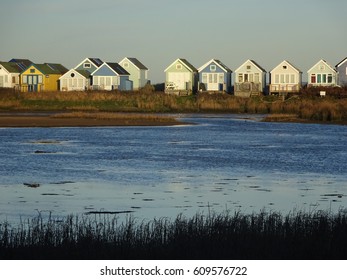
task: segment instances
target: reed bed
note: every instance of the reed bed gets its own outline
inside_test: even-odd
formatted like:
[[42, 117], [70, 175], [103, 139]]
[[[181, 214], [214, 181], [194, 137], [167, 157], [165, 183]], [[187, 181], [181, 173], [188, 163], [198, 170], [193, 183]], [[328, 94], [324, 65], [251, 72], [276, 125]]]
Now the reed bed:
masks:
[[175, 219], [162, 218], [149, 221], [138, 221], [130, 216], [123, 222], [119, 222], [118, 217], [113, 215], [77, 216], [69, 216], [62, 220], [53, 219], [52, 217], [44, 219], [40, 216], [14, 227], [5, 222], [0, 225], [0, 259], [7, 259], [347, 259], [347, 212], [342, 210], [335, 214], [319, 211], [309, 213], [301, 212], [293, 212], [286, 215], [275, 212], [263, 212], [249, 214], [224, 212], [220, 214], [211, 213], [207, 215], [199, 214], [189, 218], [179, 214]]
[[304, 89], [300, 94], [292, 96], [288, 96], [284, 99], [278, 96], [258, 96], [250, 98], [241, 98], [226, 94], [215, 94], [201, 93], [191, 96], [173, 96], [147, 89], [143, 91], [135, 92], [87, 92], [56, 92], [26, 93], [0, 92], [0, 109], [6, 110], [59, 111], [63, 110], [74, 111], [131, 112], [173, 113], [182, 112], [205, 112], [261, 114], [291, 114], [296, 115], [299, 120], [334, 122], [347, 122], [347, 100], [341, 92], [347, 92], [347, 89], [328, 89], [329, 95], [324, 98], [319, 97], [319, 88]]

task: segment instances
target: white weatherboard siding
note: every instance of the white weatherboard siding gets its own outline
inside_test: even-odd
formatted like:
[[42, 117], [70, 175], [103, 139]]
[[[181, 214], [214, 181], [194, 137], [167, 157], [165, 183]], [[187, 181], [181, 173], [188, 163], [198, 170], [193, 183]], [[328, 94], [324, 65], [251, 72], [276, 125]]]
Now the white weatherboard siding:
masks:
[[93, 86], [97, 86], [99, 90], [113, 90], [118, 88], [119, 84], [119, 78], [114, 76], [94, 76], [93, 79]]
[[87, 85], [84, 78], [64, 78], [62, 79], [61, 80], [61, 90], [63, 91], [67, 90], [68, 91], [75, 91], [80, 90], [82, 91], [86, 89]]
[[9, 73], [6, 71], [1, 67], [0, 72], [0, 88], [12, 88], [19, 85], [19, 73]]
[[190, 73], [174, 73], [170, 72], [169, 74], [168, 72], [168, 81], [174, 83], [175, 85], [175, 89], [180, 90], [186, 90], [187, 88], [187, 83], [190, 82]]

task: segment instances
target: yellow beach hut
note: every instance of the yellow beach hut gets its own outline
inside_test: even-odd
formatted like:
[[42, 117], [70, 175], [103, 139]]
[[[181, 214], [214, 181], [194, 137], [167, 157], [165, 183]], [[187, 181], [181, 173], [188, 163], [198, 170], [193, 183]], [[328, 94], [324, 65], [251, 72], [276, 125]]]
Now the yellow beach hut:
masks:
[[45, 63], [43, 64], [32, 64], [21, 73], [20, 77], [21, 91], [24, 92], [32, 92], [51, 91], [55, 91], [59, 90], [59, 78], [68, 71], [64, 66], [60, 64], [50, 63]]

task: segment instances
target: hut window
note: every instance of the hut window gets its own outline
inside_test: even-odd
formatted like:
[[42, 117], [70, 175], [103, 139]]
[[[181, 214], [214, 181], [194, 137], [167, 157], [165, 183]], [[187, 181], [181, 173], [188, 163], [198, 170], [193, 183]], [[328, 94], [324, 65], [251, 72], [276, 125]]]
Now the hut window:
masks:
[[38, 83], [42, 84], [43, 83], [42, 79], [43, 81], [43, 77], [44, 76], [40, 75], [38, 77]]
[[283, 74], [281, 74], [280, 79], [280, 83], [283, 83], [281, 84], [285, 83], [285, 75]]
[[224, 74], [219, 74], [219, 83], [224, 83]]
[[30, 69], [30, 73], [35, 73], [35, 69]]
[[326, 83], [327, 81], [327, 76], [328, 75], [324, 74], [322, 76], [322, 83]]
[[325, 70], [325, 66], [324, 65], [320, 65], [319, 68], [321, 70]]
[[254, 82], [259, 83], [260, 79], [259, 81], [259, 73], [255, 73], [254, 76]]
[[247, 67], [247, 70], [250, 70], [251, 68], [251, 66], [249, 64]]
[[128, 68], [129, 67], [129, 63], [125, 62], [124, 62], [123, 66], [125, 67], [123, 68]]
[[23, 76], [22, 80], [25, 85], [27, 82], [27, 75], [23, 75]]
[[283, 69], [285, 69], [286, 71], [287, 67], [286, 65], [285, 65], [283, 65]]
[[177, 64], [176, 67], [177, 70], [181, 70], [182, 69], [182, 65], [181, 64]]
[[212, 72], [216, 71], [216, 65], [210, 65], [210, 71], [214, 71]]
[[317, 77], [317, 83], [321, 83], [321, 74], [318, 74]]
[[12, 83], [16, 83], [16, 77], [13, 76], [12, 79]]
[[249, 74], [249, 82], [254, 82], [253, 78], [253, 74]]
[[202, 83], [207, 83], [207, 75], [205, 72], [202, 76]]
[[328, 83], [332, 83], [333, 79], [332, 74], [328, 74]]
[[73, 78], [75, 77], [75, 74], [73, 73], [72, 72], [70, 76]]
[[275, 83], [278, 84], [279, 82], [279, 74], [276, 74], [275, 77]]
[[239, 74], [238, 77], [239, 84], [240, 83], [244, 82], [243, 81], [243, 74]]
[[312, 84], [316, 83], [316, 76], [317, 75], [313, 74], [311, 76], [311, 82]]
[[91, 64], [89, 63], [84, 63], [84, 68], [91, 68]]
[[291, 74], [291, 83], [295, 83], [295, 75], [293, 74]]

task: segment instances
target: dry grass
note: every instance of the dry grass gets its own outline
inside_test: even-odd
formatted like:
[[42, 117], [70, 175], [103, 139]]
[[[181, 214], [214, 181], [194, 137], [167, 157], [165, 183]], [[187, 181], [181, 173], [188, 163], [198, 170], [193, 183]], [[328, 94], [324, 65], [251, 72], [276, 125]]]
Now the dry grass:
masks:
[[273, 114], [266, 116], [264, 119], [264, 121], [269, 122], [292, 122], [297, 121], [299, 120], [297, 115], [293, 114]]
[[17, 93], [4, 91], [0, 92], [0, 109], [9, 110], [40, 110], [53, 111], [70, 110], [87, 111], [130, 112], [208, 112], [235, 113], [262, 114], [296, 114], [298, 118], [310, 121], [339, 122], [347, 122], [347, 98], [342, 98], [344, 93], [338, 93], [343, 89], [328, 89], [329, 93], [327, 97], [323, 98], [319, 97], [319, 88], [315, 88], [305, 89], [302, 94], [296, 96], [292, 96], [284, 100], [280, 97], [272, 96], [264, 96], [248, 98], [241, 98], [226, 94], [216, 94], [200, 93], [195, 96], [179, 97], [153, 91], [153, 88], [148, 88], [144, 90], [136, 92], [106, 92], [101, 91], [95, 92], [53, 92], [31, 93]]

